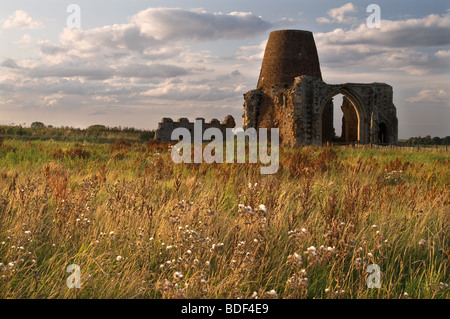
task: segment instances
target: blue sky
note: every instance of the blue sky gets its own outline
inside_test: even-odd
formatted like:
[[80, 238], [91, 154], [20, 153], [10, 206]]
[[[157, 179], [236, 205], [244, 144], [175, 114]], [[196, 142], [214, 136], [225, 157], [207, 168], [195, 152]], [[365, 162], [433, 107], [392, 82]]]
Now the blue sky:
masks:
[[[282, 29], [302, 29], [314, 32], [324, 79], [327, 83], [363, 82], [383, 82], [394, 86], [394, 98], [399, 120], [399, 137], [450, 135], [450, 1], [338, 1], [334, 0], [298, 1], [150, 1], [132, 0], [68, 1], [54, 0], [32, 1], [17, 0], [0, 2], [0, 124], [42, 122], [56, 126], [64, 125], [82, 127], [97, 124], [154, 129], [161, 117], [200, 117], [222, 119], [229, 113], [241, 124], [243, 94], [256, 87], [266, 41], [271, 31]], [[370, 29], [366, 27], [367, 5], [377, 3], [381, 9], [381, 29]], [[81, 29], [67, 29], [67, 6], [73, 3], [80, 6]]]

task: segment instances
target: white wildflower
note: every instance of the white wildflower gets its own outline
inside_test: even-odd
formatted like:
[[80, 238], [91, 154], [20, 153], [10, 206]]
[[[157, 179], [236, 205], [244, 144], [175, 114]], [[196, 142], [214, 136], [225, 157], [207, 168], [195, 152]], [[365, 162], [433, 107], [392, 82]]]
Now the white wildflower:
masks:
[[309, 252], [316, 253], [316, 248], [313, 246], [311, 246], [307, 248], [308, 253]]
[[175, 280], [179, 280], [183, 279], [184, 276], [183, 276], [181, 272], [175, 271], [177, 272], [174, 272], [173, 276]]

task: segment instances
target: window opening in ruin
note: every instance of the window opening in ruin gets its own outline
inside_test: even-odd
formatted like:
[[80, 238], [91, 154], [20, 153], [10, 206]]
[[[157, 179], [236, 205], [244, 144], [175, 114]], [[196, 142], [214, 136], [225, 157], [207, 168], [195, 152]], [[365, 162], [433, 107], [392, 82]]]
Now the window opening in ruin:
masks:
[[386, 124], [382, 122], [379, 125], [378, 142], [383, 144], [388, 143], [387, 136], [387, 128]]
[[356, 142], [360, 139], [358, 138], [359, 122], [358, 115], [354, 105], [347, 96], [339, 93], [334, 95], [326, 105], [322, 113], [322, 143], [339, 143], [346, 144]]

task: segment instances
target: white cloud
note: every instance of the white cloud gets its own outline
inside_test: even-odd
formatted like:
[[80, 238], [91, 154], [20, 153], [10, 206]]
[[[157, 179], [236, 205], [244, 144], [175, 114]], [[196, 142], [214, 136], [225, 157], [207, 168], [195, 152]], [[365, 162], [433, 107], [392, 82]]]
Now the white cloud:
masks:
[[449, 72], [450, 58], [449, 51], [444, 49], [434, 52], [438, 49], [450, 45], [450, 38], [447, 33], [450, 26], [450, 14], [443, 15], [431, 15], [418, 19], [410, 19], [398, 21], [383, 20], [381, 29], [370, 29], [363, 23], [357, 29], [347, 30], [338, 28], [326, 33], [318, 33], [314, 35], [322, 65], [328, 67], [339, 68], [352, 67], [362, 69], [372, 68], [383, 70], [403, 71], [409, 74], [420, 75], [431, 73]]
[[265, 48], [267, 44], [267, 40], [264, 40], [258, 45], [240, 46], [236, 54], [236, 59], [245, 61], [249, 62], [258, 61], [262, 61], [264, 54]]
[[355, 6], [351, 3], [348, 3], [340, 7], [331, 9], [327, 11], [328, 18], [324, 17], [320, 17], [316, 19], [316, 22], [323, 24], [324, 23], [330, 24], [331, 23], [352, 24], [358, 22], [357, 18], [353, 17], [348, 17], [347, 14], [349, 13], [353, 13], [357, 12], [357, 10]]
[[14, 45], [18, 45], [21, 48], [27, 48], [28, 46], [31, 42], [31, 36], [28, 34], [24, 34], [20, 40], [16, 41], [13, 42]]
[[386, 20], [382, 20], [380, 29], [367, 28], [366, 24], [362, 24], [356, 29], [346, 31], [339, 28], [327, 33], [320, 33], [314, 35], [320, 41], [324, 41], [330, 44], [343, 45], [365, 44], [374, 47], [405, 48], [430, 47], [437, 47], [450, 45], [450, 38], [447, 33], [450, 28], [450, 13], [442, 15], [432, 14], [420, 19], [411, 19], [396, 21]]
[[131, 18], [130, 21], [139, 27], [143, 35], [153, 38], [160, 41], [179, 40], [200, 41], [206, 41], [224, 39], [235, 39], [242, 38], [268, 30], [272, 24], [249, 12], [233, 12], [228, 14], [218, 13], [208, 13], [202, 10], [190, 10], [175, 8], [150, 8], [140, 12]]
[[432, 89], [429, 89], [421, 90], [416, 96], [406, 99], [407, 102], [414, 103], [439, 103], [443, 105], [450, 106], [450, 97], [449, 90], [445, 90], [441, 88], [436, 88]]
[[6, 29], [39, 29], [44, 27], [44, 25], [42, 21], [36, 21], [31, 18], [25, 11], [21, 10], [16, 10], [12, 15], [7, 18], [7, 19], [3, 24], [3, 28]]

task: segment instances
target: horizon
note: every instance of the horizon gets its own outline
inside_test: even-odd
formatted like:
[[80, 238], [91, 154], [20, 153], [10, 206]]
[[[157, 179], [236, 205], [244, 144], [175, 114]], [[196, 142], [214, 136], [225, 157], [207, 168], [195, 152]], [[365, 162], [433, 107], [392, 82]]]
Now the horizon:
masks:
[[449, 94], [450, 64], [450, 12], [449, 5], [438, 1], [401, 1], [394, 3], [385, 0], [377, 2], [381, 9], [381, 29], [367, 29], [367, 7], [372, 1], [353, 2], [328, 0], [306, 5], [306, 1], [282, 1], [276, 5], [267, 1], [250, 2], [228, 1], [154, 1], [151, 8], [146, 1], [79, 1], [81, 29], [67, 27], [69, 1], [46, 0], [37, 5], [31, 1], [20, 0], [0, 5], [0, 70], [0, 124], [43, 122], [46, 126], [83, 128], [98, 124], [110, 127], [126, 127], [154, 131], [163, 117], [194, 119], [201, 116], [208, 121], [214, 118], [221, 120], [230, 113], [241, 127], [245, 92], [256, 88], [266, 42], [271, 31], [284, 29], [305, 30], [314, 34], [324, 81], [331, 84], [344, 83], [386, 83], [392, 86], [399, 125], [399, 140], [420, 136], [443, 137], [450, 135], [450, 98]]

